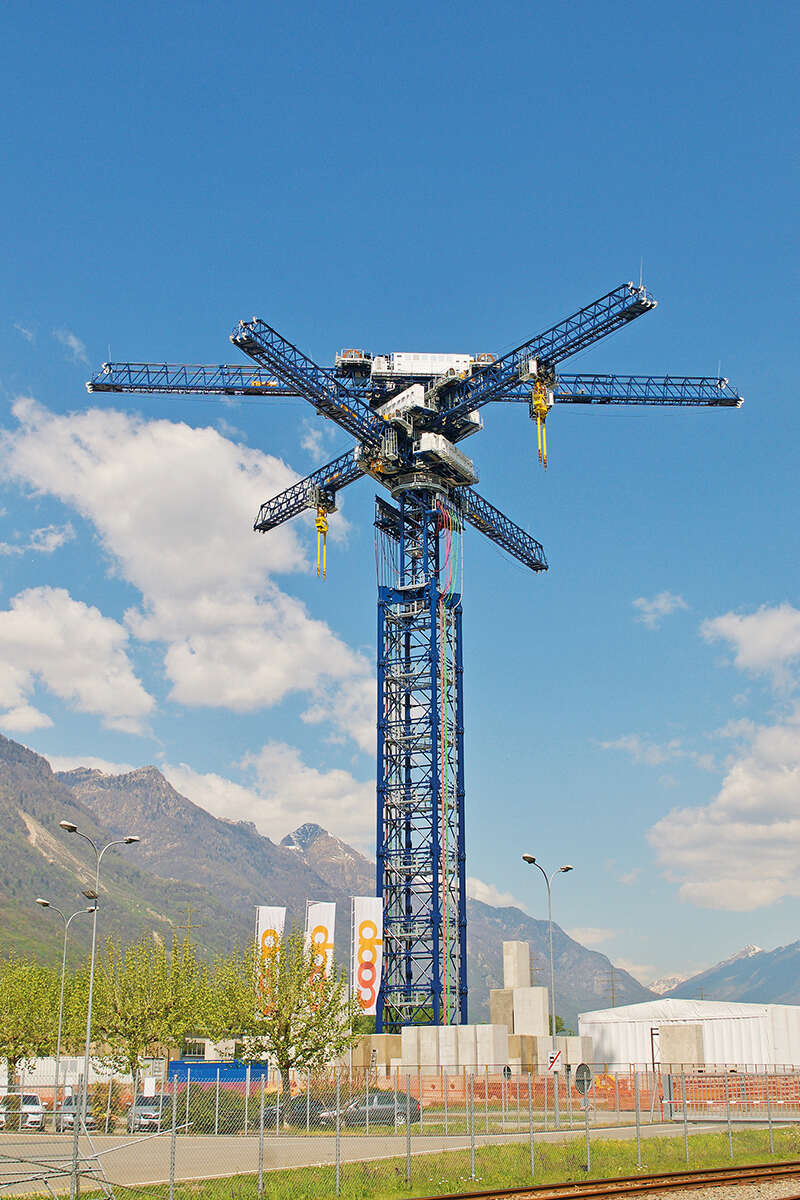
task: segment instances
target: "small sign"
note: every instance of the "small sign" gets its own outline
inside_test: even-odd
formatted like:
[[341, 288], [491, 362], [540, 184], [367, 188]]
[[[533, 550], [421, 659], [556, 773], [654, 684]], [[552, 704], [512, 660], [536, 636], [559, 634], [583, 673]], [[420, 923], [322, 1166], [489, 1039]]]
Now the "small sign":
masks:
[[560, 1071], [562, 1063], [561, 1054], [561, 1050], [551, 1051], [548, 1057], [548, 1072], [556, 1072]]
[[155, 1077], [144, 1077], [142, 1081], [142, 1094], [147, 1097], [151, 1097], [156, 1095], [156, 1083], [157, 1081]]
[[577, 1090], [582, 1096], [586, 1096], [591, 1087], [593, 1082], [591, 1069], [586, 1063], [580, 1063], [576, 1069], [575, 1076], [575, 1086]]

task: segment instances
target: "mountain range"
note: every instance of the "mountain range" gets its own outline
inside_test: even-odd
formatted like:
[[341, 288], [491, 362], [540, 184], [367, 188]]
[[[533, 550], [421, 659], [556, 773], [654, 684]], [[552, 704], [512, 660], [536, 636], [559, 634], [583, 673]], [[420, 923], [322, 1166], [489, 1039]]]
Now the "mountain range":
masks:
[[[45, 758], [0, 735], [0, 954], [13, 949], [55, 963], [60, 959], [62, 924], [33, 903], [39, 894], [61, 907], [81, 905], [80, 889], [93, 882], [92, 858], [85, 843], [58, 828], [65, 818], [97, 840], [137, 833], [141, 843], [109, 852], [101, 878], [102, 932], [128, 940], [148, 931], [167, 940], [188, 930], [200, 953], [207, 956], [248, 940], [252, 933], [256, 903], [285, 903], [290, 924], [302, 924], [306, 899], [333, 900], [338, 904], [336, 947], [339, 960], [346, 963], [349, 938], [349, 905], [352, 894], [375, 894], [375, 863], [317, 824], [305, 824], [277, 843], [259, 832], [251, 822], [219, 819], [176, 791], [154, 765], [115, 776], [88, 767], [55, 774]], [[468, 902], [468, 973], [471, 1019], [488, 1020], [488, 989], [502, 986], [502, 941], [516, 938], [531, 943], [535, 983], [547, 984], [547, 924], [512, 906], [496, 907], [471, 898]], [[769, 953], [753, 947], [663, 993], [672, 996], [697, 996], [725, 999], [800, 999], [800, 942]], [[575, 1027], [578, 1013], [609, 1005], [613, 964], [606, 956], [581, 945], [554, 924], [557, 1009], [568, 1027]], [[620, 967], [613, 967], [615, 1003], [631, 1004], [655, 995]], [[87, 951], [90, 922], [77, 919], [70, 929], [73, 958]]]

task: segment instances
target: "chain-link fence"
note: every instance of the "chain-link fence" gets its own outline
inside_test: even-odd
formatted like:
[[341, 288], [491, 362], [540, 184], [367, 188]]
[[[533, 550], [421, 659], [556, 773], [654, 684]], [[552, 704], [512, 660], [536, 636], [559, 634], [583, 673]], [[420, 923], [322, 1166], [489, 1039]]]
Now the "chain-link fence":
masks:
[[565, 1180], [702, 1164], [800, 1154], [800, 1077], [797, 1073], [657, 1072], [595, 1073], [584, 1097], [574, 1075], [492, 1069], [426, 1072], [333, 1069], [326, 1072], [252, 1075], [230, 1082], [222, 1069], [188, 1068], [181, 1078], [112, 1077], [91, 1082], [85, 1120], [77, 1097], [40, 1086], [37, 1092], [13, 1089], [0, 1099], [0, 1192], [32, 1195], [109, 1196], [238, 1198], [351, 1196], [398, 1197]]

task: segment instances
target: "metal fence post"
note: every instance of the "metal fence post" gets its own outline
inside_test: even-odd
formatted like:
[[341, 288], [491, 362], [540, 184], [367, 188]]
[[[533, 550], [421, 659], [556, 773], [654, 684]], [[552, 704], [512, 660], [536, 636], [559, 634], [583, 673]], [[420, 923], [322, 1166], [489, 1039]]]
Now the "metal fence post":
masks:
[[70, 1186], [70, 1200], [76, 1200], [79, 1187], [79, 1176], [78, 1172], [79, 1152], [78, 1138], [82, 1113], [83, 1087], [83, 1073], [78, 1074], [78, 1088], [75, 1098], [76, 1103], [73, 1112], [73, 1129]]
[[484, 1089], [485, 1101], [484, 1105], [485, 1111], [485, 1131], [488, 1136], [489, 1132], [489, 1116], [488, 1095], [489, 1087], [488, 1064], [485, 1069], [484, 1078]]
[[442, 1077], [443, 1078], [444, 1102], [445, 1137], [447, 1136], [449, 1131], [448, 1118], [448, 1098], [447, 1075], [445, 1072]]
[[262, 1200], [263, 1192], [264, 1134], [265, 1100], [265, 1078], [262, 1070], [260, 1089], [260, 1107], [259, 1130], [258, 1163], [258, 1200]]
[[244, 1119], [244, 1134], [247, 1135], [249, 1131], [248, 1127], [249, 1107], [250, 1090], [251, 1082], [251, 1067], [249, 1063], [246, 1068]]
[[341, 1171], [340, 1150], [340, 1126], [341, 1122], [340, 1101], [340, 1070], [337, 1066], [336, 1071], [336, 1129], [335, 1148], [336, 1168], [335, 1172], [336, 1178], [336, 1195], [340, 1195], [340, 1175]]
[[366, 1106], [365, 1131], [365, 1135], [369, 1137], [369, 1071], [367, 1070], [365, 1074]]
[[410, 1075], [406, 1074], [407, 1083], [406, 1092], [406, 1182], [410, 1187], [411, 1181], [411, 1121], [410, 1098]]
[[688, 1164], [690, 1160], [689, 1147], [688, 1121], [686, 1087], [686, 1077], [684, 1071], [681, 1075], [682, 1107], [684, 1132], [685, 1152], [686, 1163]]
[[618, 1075], [615, 1071], [614, 1079], [615, 1087], [615, 1102], [616, 1122], [618, 1126], [620, 1123], [620, 1105], [619, 1082]]
[[772, 1116], [770, 1090], [769, 1079], [769, 1075], [765, 1073], [766, 1094], [767, 1116], [768, 1121], [769, 1139], [770, 1154], [774, 1156], [774, 1142]]
[[547, 1132], [548, 1124], [548, 1103], [549, 1081], [549, 1071], [544, 1077], [544, 1128]]
[[109, 1079], [108, 1095], [107, 1100], [105, 1124], [105, 1133], [108, 1134], [109, 1130], [111, 1108], [113, 1081], [113, 1072]]
[[[280, 1113], [282, 1090], [282, 1073], [279, 1072], [278, 1082], [278, 1086], [276, 1089], [276, 1112], [275, 1131], [276, 1137], [279, 1133], [280, 1125]], [[338, 1067], [337, 1069], [337, 1083], [338, 1081]]]
[[530, 1164], [531, 1178], [533, 1179], [535, 1175], [534, 1136], [533, 1109], [532, 1084], [533, 1078], [531, 1070], [528, 1074], [528, 1105], [529, 1127], [530, 1153]]
[[169, 1200], [174, 1200], [175, 1169], [176, 1161], [177, 1108], [177, 1080], [173, 1080], [172, 1103], [172, 1120], [170, 1150], [169, 1198]]
[[726, 1072], [725, 1078], [726, 1117], [729, 1149], [729, 1157], [733, 1159], [732, 1127], [731, 1122], [731, 1109], [730, 1100], [729, 1079]]
[[637, 1152], [637, 1166], [640, 1170], [642, 1166], [641, 1147], [641, 1133], [639, 1077], [638, 1072], [634, 1071], [634, 1091], [635, 1113], [636, 1138]]
[[220, 1069], [218, 1066], [216, 1073], [215, 1102], [215, 1126], [214, 1130], [216, 1136], [219, 1132], [219, 1113], [220, 1091]]
[[474, 1103], [474, 1074], [470, 1072], [469, 1081], [469, 1119], [470, 1141], [470, 1155], [471, 1173], [470, 1177], [473, 1182], [476, 1178], [475, 1171], [475, 1136]]
[[589, 1118], [590, 1110], [590, 1098], [587, 1090], [583, 1096], [583, 1100], [585, 1123], [585, 1136], [586, 1170], [587, 1174], [591, 1171], [590, 1129], [590, 1122]]
[[185, 1116], [186, 1133], [188, 1134], [190, 1126], [190, 1090], [191, 1068], [187, 1066], [187, 1080], [186, 1093]]
[[306, 1133], [310, 1132], [310, 1069], [307, 1073], [306, 1102]]
[[418, 1098], [420, 1109], [419, 1124], [420, 1132], [422, 1128], [422, 1084], [421, 1065], [418, 1069]]

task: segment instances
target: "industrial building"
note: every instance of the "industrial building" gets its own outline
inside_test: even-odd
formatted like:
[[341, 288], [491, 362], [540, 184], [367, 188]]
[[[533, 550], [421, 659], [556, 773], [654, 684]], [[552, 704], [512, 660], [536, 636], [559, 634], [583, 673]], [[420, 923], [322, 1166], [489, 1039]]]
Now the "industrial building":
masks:
[[594, 1060], [611, 1071], [626, 1071], [633, 1066], [684, 1069], [725, 1067], [741, 1070], [788, 1068], [800, 1064], [800, 1006], [673, 999], [664, 999], [586, 1013], [579, 1015], [579, 1034], [593, 1038]]

